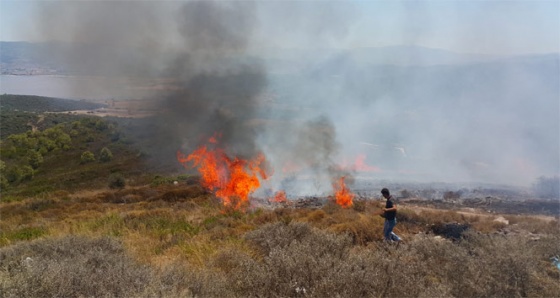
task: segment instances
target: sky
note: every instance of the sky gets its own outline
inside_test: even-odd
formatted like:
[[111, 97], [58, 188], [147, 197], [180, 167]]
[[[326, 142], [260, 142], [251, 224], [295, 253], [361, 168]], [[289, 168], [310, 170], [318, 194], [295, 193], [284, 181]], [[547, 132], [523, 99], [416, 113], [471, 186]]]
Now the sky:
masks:
[[[526, 1], [449, 1], [445, 0], [425, 1], [349, 1], [258, 1], [253, 46], [278, 47], [282, 48], [323, 47], [343, 48], [374, 47], [398, 45], [415, 45], [466, 53], [489, 54], [524, 54], [560, 52], [560, 1]], [[32, 1], [20, 0], [0, 0], [0, 41], [44, 41], [34, 10], [39, 5], [61, 5], [60, 13], [64, 13], [64, 7], [91, 2], [82, 0], [66, 1], [36, 0]], [[172, 5], [182, 1], [141, 1], [163, 6]], [[315, 38], [309, 39], [310, 31]], [[111, 0], [103, 0], [103, 2], [118, 2]]]

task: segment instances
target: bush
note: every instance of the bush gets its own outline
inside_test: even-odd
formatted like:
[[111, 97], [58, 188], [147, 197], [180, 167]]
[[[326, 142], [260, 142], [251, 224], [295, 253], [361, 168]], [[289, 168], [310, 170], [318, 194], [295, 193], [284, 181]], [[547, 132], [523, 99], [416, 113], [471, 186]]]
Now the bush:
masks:
[[121, 175], [123, 174], [116, 173], [109, 175], [108, 184], [109, 188], [114, 189], [121, 189], [125, 187], [125, 178]]
[[81, 163], [83, 164], [95, 161], [95, 157], [93, 153], [89, 151], [86, 151], [82, 153], [81, 158]]
[[[262, 263], [252, 260], [247, 257], [234, 258], [229, 266], [231, 270], [228, 275], [229, 283], [240, 296], [272, 296], [289, 297], [307, 294], [313, 297], [334, 296], [353, 296], [343, 291], [355, 285], [350, 285], [336, 290], [337, 285], [336, 281], [340, 273], [350, 273], [343, 269], [347, 263], [351, 241], [349, 237], [323, 231], [313, 228], [305, 223], [277, 223], [266, 225], [259, 229], [248, 233], [245, 238], [255, 246], [262, 255], [263, 259]], [[361, 283], [362, 279], [354, 282]]]
[[90, 239], [76, 236], [69, 236], [61, 239], [52, 239], [21, 243], [8, 247], [0, 249], [0, 290], [4, 297], [133, 297], [141, 295], [153, 278], [153, 272], [147, 267], [134, 262], [131, 258], [127, 256], [121, 243], [111, 238]]
[[41, 153], [33, 150], [30, 150], [28, 154], [27, 159], [29, 164], [33, 169], [37, 169], [43, 162], [43, 157]]
[[99, 131], [104, 131], [109, 128], [109, 126], [107, 122], [101, 119], [100, 119], [96, 121], [94, 127], [95, 125], [95, 129]]
[[32, 180], [33, 177], [35, 172], [33, 168], [30, 166], [26, 165], [26, 166], [21, 167], [21, 180]]
[[397, 247], [384, 243], [377, 243], [362, 249], [353, 248], [347, 236], [326, 233], [300, 223], [285, 224], [277, 223], [268, 225], [247, 234], [246, 240], [256, 247], [263, 261], [258, 261], [241, 252], [228, 252], [216, 257], [217, 267], [227, 273], [229, 286], [240, 296], [270, 296], [289, 297], [298, 296], [321, 297], [370, 297], [374, 296], [395, 297], [427, 296], [432, 297], [489, 297], [537, 296], [556, 297], [560, 294], [560, 285], [557, 281], [560, 275], [547, 258], [559, 254], [558, 236], [545, 237], [537, 242], [531, 241], [522, 235], [504, 237], [481, 235], [470, 233], [462, 240], [454, 242], [421, 235], [411, 239], [407, 244]]
[[8, 179], [6, 178], [5, 171], [6, 167], [5, 162], [0, 160], [0, 190], [5, 190], [9, 185]]
[[6, 180], [11, 184], [12, 184], [16, 183], [20, 181], [23, 173], [21, 169], [19, 167], [15, 166], [11, 166], [7, 168], [5, 178], [6, 176]]
[[101, 162], [108, 162], [112, 160], [113, 158], [112, 152], [106, 147], [105, 147], [101, 150], [99, 158]]

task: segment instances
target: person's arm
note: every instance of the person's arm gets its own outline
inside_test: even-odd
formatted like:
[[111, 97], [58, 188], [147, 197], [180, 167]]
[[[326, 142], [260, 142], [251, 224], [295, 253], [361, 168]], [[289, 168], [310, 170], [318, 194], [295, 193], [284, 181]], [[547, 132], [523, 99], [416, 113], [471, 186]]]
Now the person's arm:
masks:
[[395, 204], [393, 202], [393, 206], [390, 208], [384, 208], [384, 211], [397, 211], [397, 208]]

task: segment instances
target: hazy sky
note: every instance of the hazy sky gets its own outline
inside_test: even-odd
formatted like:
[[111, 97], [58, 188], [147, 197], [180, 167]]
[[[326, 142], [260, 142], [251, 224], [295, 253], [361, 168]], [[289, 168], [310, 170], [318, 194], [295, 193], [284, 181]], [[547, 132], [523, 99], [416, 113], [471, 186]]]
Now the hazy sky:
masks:
[[[340, 48], [397, 45], [416, 45], [451, 50], [458, 52], [497, 54], [518, 54], [560, 52], [560, 0], [544, 1], [535, 0], [511, 1], [458, 1], [444, 0], [422, 1], [259, 1], [255, 37], [253, 47], [335, 47]], [[0, 20], [1, 32], [0, 41], [38, 41], [44, 39], [36, 30], [33, 11], [37, 4], [50, 5], [56, 2], [67, 4], [92, 1], [75, 0], [71, 1], [32, 0], [0, 0]], [[182, 1], [158, 1], [168, 5], [178, 4]], [[157, 3], [157, 0], [141, 1]], [[118, 2], [111, 0], [102, 0], [106, 2]], [[310, 39], [310, 33], [317, 38]]]

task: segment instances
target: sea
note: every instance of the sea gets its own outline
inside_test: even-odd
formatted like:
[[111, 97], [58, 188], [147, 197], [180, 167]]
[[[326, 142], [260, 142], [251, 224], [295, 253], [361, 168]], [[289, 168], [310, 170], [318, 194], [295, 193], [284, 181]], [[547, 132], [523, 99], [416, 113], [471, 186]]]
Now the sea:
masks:
[[132, 84], [129, 79], [117, 77], [86, 76], [47, 75], [0, 75], [0, 94], [31, 95], [79, 100], [102, 101], [111, 100], [138, 99], [146, 96], [146, 88]]

